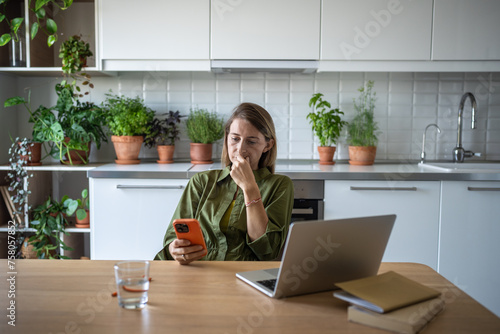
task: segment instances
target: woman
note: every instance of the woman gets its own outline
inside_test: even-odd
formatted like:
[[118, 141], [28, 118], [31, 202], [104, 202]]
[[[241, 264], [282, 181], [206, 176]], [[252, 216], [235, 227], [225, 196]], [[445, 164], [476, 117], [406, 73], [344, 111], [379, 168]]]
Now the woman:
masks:
[[208, 260], [272, 260], [276, 258], [284, 244], [290, 222], [293, 203], [293, 183], [288, 177], [274, 174], [277, 151], [275, 130], [271, 116], [264, 108], [252, 103], [243, 103], [236, 107], [232, 115], [226, 123], [222, 157], [224, 169], [201, 172], [191, 178], [182, 196], [172, 219], [183, 218], [196, 218], [201, 224], [207, 248], [206, 253], [200, 245], [190, 245], [189, 240], [177, 239], [171, 221], [164, 239], [164, 248], [155, 256], [157, 260], [176, 260], [183, 265], [199, 259]]

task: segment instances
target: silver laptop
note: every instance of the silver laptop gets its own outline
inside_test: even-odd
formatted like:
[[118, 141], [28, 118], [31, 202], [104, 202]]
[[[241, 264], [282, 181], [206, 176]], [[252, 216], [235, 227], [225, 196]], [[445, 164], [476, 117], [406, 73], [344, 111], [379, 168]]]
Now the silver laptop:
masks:
[[280, 298], [336, 289], [335, 283], [376, 275], [378, 271], [386, 246], [397, 215], [384, 215], [367, 217], [330, 220], [296, 222], [291, 224], [284, 250], [284, 254], [279, 268], [236, 273], [237, 277], [272, 298]]

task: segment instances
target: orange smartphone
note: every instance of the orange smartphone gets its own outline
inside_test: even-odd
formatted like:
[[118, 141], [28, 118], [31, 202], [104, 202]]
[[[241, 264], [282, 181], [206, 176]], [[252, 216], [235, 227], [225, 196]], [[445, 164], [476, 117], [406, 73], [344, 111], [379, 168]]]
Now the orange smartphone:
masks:
[[173, 222], [174, 229], [178, 239], [186, 239], [190, 241], [192, 245], [202, 245], [205, 250], [207, 249], [202, 232], [199, 221], [196, 219], [175, 219]]

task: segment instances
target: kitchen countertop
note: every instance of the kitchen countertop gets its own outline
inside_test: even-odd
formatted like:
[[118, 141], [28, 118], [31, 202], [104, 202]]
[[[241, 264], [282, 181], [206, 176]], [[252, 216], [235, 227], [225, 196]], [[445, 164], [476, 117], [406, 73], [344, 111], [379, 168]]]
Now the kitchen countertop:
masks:
[[[370, 166], [352, 166], [346, 161], [341, 161], [332, 166], [321, 165], [315, 160], [279, 160], [276, 166], [276, 173], [286, 175], [292, 179], [331, 180], [380, 180], [403, 181], [441, 181], [445, 180], [458, 181], [500, 181], [500, 172], [487, 170], [470, 171], [443, 171], [426, 168], [418, 165], [418, 162], [382, 161]], [[142, 162], [136, 165], [129, 165], [107, 164], [88, 170], [87, 175], [92, 178], [137, 178], [160, 179], [187, 179], [199, 172], [208, 170], [221, 168], [220, 161], [212, 164], [194, 165], [189, 162], [178, 162], [171, 164], [158, 164], [154, 162]]]

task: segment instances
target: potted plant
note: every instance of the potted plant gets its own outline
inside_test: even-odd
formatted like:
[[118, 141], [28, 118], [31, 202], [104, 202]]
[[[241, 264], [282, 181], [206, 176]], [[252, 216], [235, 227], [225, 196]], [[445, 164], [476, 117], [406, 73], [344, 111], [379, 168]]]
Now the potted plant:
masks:
[[143, 100], [138, 97], [134, 98], [129, 98], [124, 96], [114, 95], [108, 92], [104, 107], [106, 114], [106, 118], [109, 129], [113, 135], [111, 137], [117, 157], [115, 162], [119, 164], [137, 164], [141, 162], [138, 158], [144, 137], [148, 135], [150, 130], [149, 125], [154, 118], [154, 111], [144, 105]]
[[374, 118], [374, 114], [376, 94], [373, 90], [374, 81], [369, 80], [365, 87], [363, 86], [358, 89], [360, 94], [357, 100], [353, 99], [355, 109], [356, 113], [352, 121], [349, 122], [348, 131], [349, 155], [349, 163], [353, 165], [370, 165], [374, 163], [376, 152], [376, 147], [378, 140], [377, 136], [378, 132], [378, 125]]
[[59, 56], [62, 60], [62, 70], [64, 75], [72, 78], [72, 82], [68, 83], [66, 79], [62, 81], [61, 85], [64, 86], [68, 85], [74, 87], [76, 91], [74, 95], [81, 97], [90, 93], [87, 91], [83, 94], [81, 94], [81, 89], [77, 84], [77, 79], [82, 78], [82, 84], [91, 88], [95, 87], [90, 83], [91, 77], [89, 74], [81, 72], [83, 68], [87, 66], [87, 58], [93, 56], [89, 43], [82, 40], [81, 36], [75, 35], [70, 37], [60, 45]]
[[[75, 226], [78, 228], [88, 228], [90, 227], [89, 218], [89, 204], [88, 191], [87, 189], [83, 189], [81, 193], [81, 197], [80, 199], [76, 199], [77, 204], [77, 208], [75, 212], [76, 218], [76, 222]], [[69, 205], [72, 202], [68, 202], [68, 207]]]
[[196, 164], [208, 164], [213, 163], [212, 158], [213, 143], [224, 137], [224, 119], [220, 117], [214, 112], [209, 112], [208, 110], [195, 108], [191, 110], [186, 122], [187, 133], [190, 140], [190, 149], [191, 163]]
[[34, 234], [29, 239], [29, 243], [33, 245], [33, 250], [37, 252], [38, 258], [48, 258], [52, 259], [59, 258], [69, 258], [58, 254], [59, 247], [65, 250], [72, 250], [63, 241], [60, 237], [60, 233], [68, 234], [64, 229], [69, 223], [66, 217], [71, 216], [75, 211], [77, 207], [76, 201], [69, 199], [66, 195], [58, 202], [50, 197], [42, 204], [33, 210], [33, 219], [30, 224], [35, 230]]
[[334, 163], [333, 158], [336, 148], [335, 146], [340, 135], [342, 129], [347, 123], [340, 118], [344, 113], [337, 108], [332, 109], [330, 103], [322, 98], [324, 94], [318, 93], [312, 95], [308, 105], [314, 110], [308, 114], [307, 117], [312, 125], [312, 129], [319, 140], [320, 144], [318, 147], [318, 151], [320, 158], [319, 164], [328, 165], [333, 165]]
[[180, 131], [178, 125], [182, 116], [180, 115], [179, 111], [174, 112], [170, 111], [162, 115], [168, 115], [165, 119], [154, 118], [150, 125], [150, 133], [145, 138], [145, 145], [150, 148], [156, 147], [158, 151], [159, 157], [158, 163], [164, 164], [173, 163], [173, 158], [175, 147], [175, 141], [179, 139], [179, 135]]
[[61, 126], [64, 136], [63, 141], [53, 141], [51, 153], [53, 157], [58, 158], [62, 163], [74, 165], [75, 164], [87, 164], [89, 161], [90, 148], [93, 141], [96, 145], [97, 149], [100, 149], [101, 143], [107, 141], [107, 136], [104, 130], [106, 120], [103, 109], [93, 103], [87, 102], [80, 102], [77, 97], [73, 94], [73, 86], [58, 84], [55, 89], [58, 95], [58, 100], [55, 108], [58, 112], [57, 121]]
[[25, 142], [19, 145], [25, 146], [26, 152], [30, 152], [28, 156], [24, 155], [19, 152], [24, 159], [28, 159], [27, 165], [34, 166], [42, 165], [42, 158], [41, 154], [42, 148], [42, 144], [45, 142], [46, 132], [51, 131], [50, 126], [46, 123], [46, 119], [51, 117], [51, 115], [55, 117], [49, 109], [43, 106], [41, 106], [34, 111], [32, 111], [30, 103], [30, 91], [28, 94], [28, 100], [22, 97], [18, 96], [7, 99], [4, 103], [5, 108], [23, 104], [29, 115], [29, 122], [33, 123], [32, 138], [30, 139], [25, 139]]

